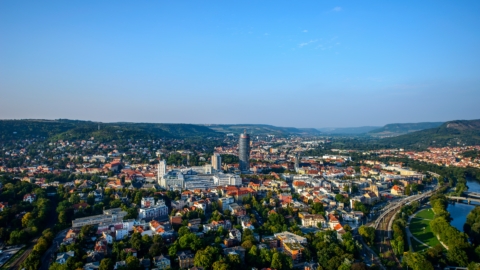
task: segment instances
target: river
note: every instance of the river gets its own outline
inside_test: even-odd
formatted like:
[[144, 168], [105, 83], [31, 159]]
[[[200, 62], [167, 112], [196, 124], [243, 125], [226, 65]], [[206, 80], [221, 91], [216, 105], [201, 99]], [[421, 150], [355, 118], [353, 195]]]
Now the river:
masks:
[[[456, 203], [452, 204], [449, 204], [447, 208], [448, 213], [449, 212], [452, 219], [451, 224], [453, 226], [462, 232], [463, 232], [463, 226], [466, 221], [466, 218], [469, 213], [474, 209], [475, 205], [470, 205], [462, 203]], [[467, 186], [469, 187], [468, 191], [473, 192], [480, 192], [480, 184], [478, 181], [468, 178], [467, 179]]]

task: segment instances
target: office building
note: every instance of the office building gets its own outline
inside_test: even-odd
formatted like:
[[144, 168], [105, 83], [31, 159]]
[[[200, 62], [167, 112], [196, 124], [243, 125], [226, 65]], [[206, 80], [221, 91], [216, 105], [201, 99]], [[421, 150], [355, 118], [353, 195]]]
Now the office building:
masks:
[[243, 131], [245, 132], [241, 134], [239, 138], [239, 167], [240, 171], [247, 171], [251, 168], [249, 168], [250, 164], [249, 165], [250, 153], [250, 135], [246, 133], [246, 130]]
[[222, 170], [221, 165], [221, 158], [220, 154], [216, 153], [214, 153], [214, 155], [212, 157], [212, 165], [214, 170], [218, 171]]
[[166, 171], [167, 165], [165, 160], [161, 160], [158, 165], [158, 171], [157, 175], [158, 179], [158, 183], [161, 184], [161, 180], [162, 178], [166, 173]]

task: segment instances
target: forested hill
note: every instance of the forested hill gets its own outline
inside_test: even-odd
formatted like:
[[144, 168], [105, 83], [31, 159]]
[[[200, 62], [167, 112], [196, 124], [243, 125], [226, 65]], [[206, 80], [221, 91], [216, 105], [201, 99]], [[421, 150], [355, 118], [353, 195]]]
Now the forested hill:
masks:
[[436, 128], [442, 125], [444, 122], [425, 122], [421, 123], [400, 123], [388, 124], [382, 127], [368, 132], [369, 135], [376, 137], [389, 137], [401, 135], [417, 131], [428, 129]]
[[358, 135], [370, 132], [370, 131], [381, 128], [377, 126], [363, 126], [361, 127], [356, 127], [336, 128], [320, 128], [319, 130], [327, 134], [340, 135], [353, 135], [357, 134]]
[[419, 131], [395, 137], [385, 138], [380, 140], [380, 143], [394, 147], [409, 148], [414, 148], [437, 147], [447, 146], [480, 145], [480, 120], [458, 120], [447, 122], [438, 127]]
[[202, 125], [182, 124], [166, 124], [144, 123], [103, 123], [87, 121], [63, 120], [0, 120], [0, 140], [22, 139], [40, 137], [55, 140], [61, 139], [66, 140], [89, 139], [92, 137], [99, 141], [134, 139], [183, 138], [218, 136], [224, 135]]
[[299, 135], [315, 136], [321, 134], [319, 130], [312, 128], [305, 128], [283, 127], [279, 127], [270, 125], [258, 124], [230, 124], [232, 125], [224, 124], [212, 124], [206, 126], [216, 131], [224, 133], [230, 133], [239, 134], [246, 130], [249, 134], [253, 136], [262, 135], [274, 135], [278, 136]]

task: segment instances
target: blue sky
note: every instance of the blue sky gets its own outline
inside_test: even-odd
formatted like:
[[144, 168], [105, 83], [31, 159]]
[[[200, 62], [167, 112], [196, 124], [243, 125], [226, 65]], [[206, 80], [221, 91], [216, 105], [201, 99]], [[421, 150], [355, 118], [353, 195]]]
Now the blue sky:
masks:
[[257, 123], [301, 127], [338, 127], [376, 125], [400, 122], [442, 121], [480, 118], [480, 1], [233, 1], [0, 1], [0, 119], [45, 118], [50, 119], [63, 118], [106, 121], [197, 123]]

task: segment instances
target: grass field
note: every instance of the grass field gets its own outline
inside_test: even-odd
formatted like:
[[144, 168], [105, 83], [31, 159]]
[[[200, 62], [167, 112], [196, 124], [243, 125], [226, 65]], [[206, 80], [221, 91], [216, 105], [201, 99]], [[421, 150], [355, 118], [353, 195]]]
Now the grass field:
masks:
[[413, 238], [411, 238], [411, 240], [413, 251], [418, 252], [424, 251], [425, 250], [429, 248], [425, 246], [420, 243]]
[[424, 210], [423, 210], [417, 213], [415, 217], [420, 218], [433, 220], [434, 216], [434, 213], [432, 209], [426, 209]]
[[430, 220], [417, 218], [412, 218], [412, 219], [410, 223], [409, 228], [411, 232], [416, 238], [430, 246], [433, 247], [440, 243], [438, 239], [436, 237], [431, 230], [430, 225]]

